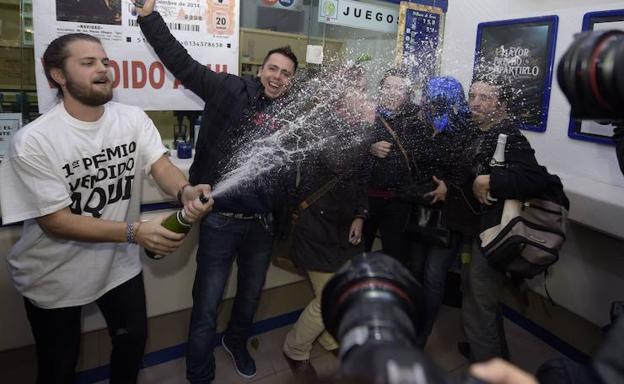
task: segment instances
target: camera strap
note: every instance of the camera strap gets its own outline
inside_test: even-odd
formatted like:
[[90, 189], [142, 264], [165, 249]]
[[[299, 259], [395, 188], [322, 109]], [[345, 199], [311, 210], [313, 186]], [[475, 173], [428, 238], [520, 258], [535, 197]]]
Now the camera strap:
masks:
[[337, 184], [338, 180], [338, 176], [332, 176], [326, 183], [313, 193], [301, 202], [298, 207], [293, 213], [293, 221], [296, 222], [300, 213], [311, 206], [323, 196]]
[[384, 127], [390, 134], [397, 145], [404, 158], [407, 167], [409, 172], [410, 178], [410, 182], [413, 182], [413, 173], [412, 164], [415, 172], [418, 170], [416, 164], [412, 161], [404, 147], [401, 142], [401, 141], [395, 131], [393, 130], [385, 119], [385, 118], [379, 115], [378, 116]]

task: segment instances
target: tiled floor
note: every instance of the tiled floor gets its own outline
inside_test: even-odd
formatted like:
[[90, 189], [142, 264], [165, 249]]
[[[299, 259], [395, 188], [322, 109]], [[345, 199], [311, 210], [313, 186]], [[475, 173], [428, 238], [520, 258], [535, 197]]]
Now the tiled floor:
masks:
[[[268, 384], [280, 384], [297, 383], [281, 353], [281, 346], [290, 325], [255, 337], [257, 341], [252, 341], [251, 352], [257, 362], [257, 375], [253, 380], [247, 380], [237, 375], [226, 352], [220, 347], [215, 351], [217, 370], [215, 384], [237, 384], [241, 383]], [[437, 364], [452, 376], [460, 377], [468, 367], [467, 361], [456, 351], [456, 344], [461, 337], [459, 310], [447, 307], [443, 307], [425, 351]], [[506, 320], [507, 338], [514, 363], [533, 373], [540, 364], [549, 359], [562, 356], [560, 353], [514, 324]], [[170, 384], [185, 383], [185, 363], [183, 358], [147, 368], [141, 372], [140, 384]], [[312, 354], [312, 364], [320, 375], [329, 375], [337, 369], [338, 361], [334, 356], [315, 345]]]

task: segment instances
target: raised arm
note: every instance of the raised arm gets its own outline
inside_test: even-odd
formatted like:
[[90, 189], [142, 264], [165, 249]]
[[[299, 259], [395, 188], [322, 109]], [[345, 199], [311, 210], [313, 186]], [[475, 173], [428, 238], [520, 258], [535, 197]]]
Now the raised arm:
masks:
[[144, 35], [160, 59], [168, 70], [186, 87], [206, 101], [207, 96], [215, 92], [221, 82], [229, 75], [225, 74], [220, 75], [208, 69], [205, 65], [193, 59], [187, 51], [175, 38], [171, 33], [165, 22], [159, 13], [154, 10], [155, 0], [147, 0], [142, 8], [137, 8], [139, 25]]

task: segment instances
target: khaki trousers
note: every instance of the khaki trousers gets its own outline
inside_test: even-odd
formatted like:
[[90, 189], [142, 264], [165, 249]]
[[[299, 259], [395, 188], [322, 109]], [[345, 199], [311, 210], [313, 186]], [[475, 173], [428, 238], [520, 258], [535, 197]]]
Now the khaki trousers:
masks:
[[321, 302], [322, 290], [326, 284], [334, 274], [321, 272], [307, 271], [315, 296], [303, 311], [299, 318], [287, 335], [283, 347], [284, 353], [293, 360], [309, 360], [311, 351], [314, 341], [318, 339], [319, 343], [325, 349], [330, 351], [338, 348], [338, 344], [330, 334], [326, 331], [322, 320], [321, 309]]

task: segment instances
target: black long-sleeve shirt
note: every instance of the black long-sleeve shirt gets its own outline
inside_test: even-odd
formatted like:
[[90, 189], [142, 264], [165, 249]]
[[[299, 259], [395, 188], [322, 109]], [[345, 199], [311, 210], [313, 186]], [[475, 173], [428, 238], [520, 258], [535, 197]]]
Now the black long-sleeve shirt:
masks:
[[[170, 32], [166, 24], [158, 12], [152, 12], [149, 16], [138, 18], [139, 25], [145, 36], [167, 69], [185, 86], [205, 101], [201, 128], [196, 145], [196, 155], [189, 171], [191, 184], [207, 183], [214, 186], [222, 177], [233, 157], [254, 139], [271, 133], [268, 127], [261, 122], [271, 120], [262, 117], [273, 102], [265, 97], [261, 83], [257, 77], [241, 77], [225, 73], [217, 73], [210, 70], [205, 65], [194, 60]], [[266, 182], [248, 183], [233, 193], [215, 198], [214, 210], [224, 212], [235, 212], [249, 214], [271, 212], [273, 205], [272, 193]]]

